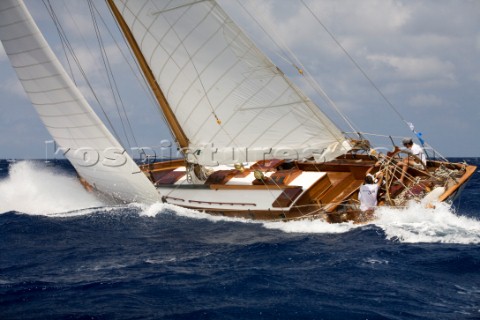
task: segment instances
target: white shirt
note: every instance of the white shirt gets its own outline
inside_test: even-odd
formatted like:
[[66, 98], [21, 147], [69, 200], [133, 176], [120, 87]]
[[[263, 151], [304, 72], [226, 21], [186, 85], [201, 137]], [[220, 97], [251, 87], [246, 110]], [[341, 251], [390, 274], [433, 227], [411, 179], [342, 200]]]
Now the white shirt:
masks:
[[426, 156], [422, 148], [417, 144], [413, 143], [413, 144], [410, 150], [411, 153], [416, 156], [421, 160], [424, 165], [426, 165], [427, 161], [426, 160]]
[[360, 208], [362, 211], [366, 211], [372, 209], [374, 209], [377, 205], [377, 195], [379, 187], [377, 184], [364, 184], [360, 186], [359, 193]]

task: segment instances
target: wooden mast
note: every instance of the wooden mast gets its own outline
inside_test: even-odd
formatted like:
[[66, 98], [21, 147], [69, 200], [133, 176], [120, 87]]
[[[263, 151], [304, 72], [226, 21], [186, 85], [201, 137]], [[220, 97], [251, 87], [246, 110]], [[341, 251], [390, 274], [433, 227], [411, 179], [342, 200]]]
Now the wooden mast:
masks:
[[151, 69], [148, 65], [145, 58], [142, 53], [139, 46], [130, 30], [115, 4], [114, 4], [113, 0], [106, 0], [111, 9], [113, 14], [126, 38], [150, 86], [171, 129], [181, 148], [187, 148], [189, 140], [180, 125], [177, 119], [157, 82]]

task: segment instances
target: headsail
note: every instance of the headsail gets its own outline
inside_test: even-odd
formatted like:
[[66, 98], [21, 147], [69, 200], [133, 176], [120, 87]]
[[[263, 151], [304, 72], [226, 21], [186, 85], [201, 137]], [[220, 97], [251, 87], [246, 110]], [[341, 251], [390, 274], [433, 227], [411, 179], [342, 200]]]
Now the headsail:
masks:
[[[189, 141], [191, 150], [204, 150], [205, 145], [214, 150], [213, 154], [222, 150], [240, 149], [237, 155], [248, 149], [248, 153], [262, 154], [270, 150], [286, 150], [290, 158], [294, 154], [301, 156], [321, 155], [323, 160], [329, 160], [347, 151], [350, 147], [339, 129], [268, 59], [228, 16], [214, 0], [132, 0], [114, 0], [143, 54]], [[198, 163], [209, 162], [208, 157], [198, 157]]]
[[27, 94], [46, 127], [56, 142], [63, 150], [67, 159], [71, 162], [81, 177], [87, 181], [90, 185], [107, 194], [112, 195], [121, 200], [128, 201], [153, 202], [158, 200], [159, 196], [154, 187], [141, 171], [124, 149], [103, 124], [71, 80], [43, 37], [24, 4], [20, 1], [14, 0], [5, 0], [0, 2], [0, 38], [11, 63]]

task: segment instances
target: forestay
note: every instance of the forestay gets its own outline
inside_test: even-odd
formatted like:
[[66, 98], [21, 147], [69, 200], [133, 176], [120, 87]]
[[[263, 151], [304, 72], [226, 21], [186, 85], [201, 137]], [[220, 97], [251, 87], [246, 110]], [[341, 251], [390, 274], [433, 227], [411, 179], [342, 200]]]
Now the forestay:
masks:
[[20, 1], [14, 0], [1, 0], [0, 5], [0, 37], [8, 57], [32, 103], [49, 132], [63, 151], [81, 177], [94, 187], [103, 192], [125, 201], [153, 202], [158, 200], [159, 196], [154, 187], [97, 116], [67, 74], [43, 37], [24, 4]]
[[313, 155], [322, 160], [329, 160], [347, 151], [350, 147], [339, 129], [260, 51], [215, 1], [171, 0], [115, 0], [116, 5], [130, 29], [182, 128], [189, 140], [191, 153], [196, 156], [196, 161], [203, 164], [216, 163], [227, 163], [232, 161], [231, 153], [236, 160], [257, 160], [252, 158], [267, 153], [276, 157], [308, 157]]

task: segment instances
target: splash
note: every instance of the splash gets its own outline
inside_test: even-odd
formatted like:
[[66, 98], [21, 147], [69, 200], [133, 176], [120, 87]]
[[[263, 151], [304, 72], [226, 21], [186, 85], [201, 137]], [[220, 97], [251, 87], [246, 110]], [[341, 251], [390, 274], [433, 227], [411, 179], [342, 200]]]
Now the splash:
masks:
[[[45, 215], [51, 217], [61, 217], [94, 214], [99, 211], [115, 214], [126, 207], [107, 207], [93, 195], [84, 190], [76, 178], [37, 162], [23, 161], [13, 164], [10, 168], [8, 177], [0, 181], [0, 213], [12, 211], [35, 215]], [[480, 244], [480, 221], [456, 214], [447, 204], [437, 204], [435, 209], [426, 209], [424, 205], [413, 203], [403, 209], [379, 208], [376, 213], [376, 219], [369, 224], [384, 230], [386, 239], [408, 243], [439, 243]], [[290, 233], [342, 234], [364, 226], [350, 223], [334, 224], [329, 224], [321, 220], [305, 220], [282, 222], [270, 222], [215, 216], [205, 213], [168, 204], [156, 203], [152, 205], [140, 204], [131, 204], [127, 206], [137, 212], [140, 216], [149, 217], [167, 213], [173, 214], [191, 219], [201, 219], [216, 222], [220, 221], [259, 224], [265, 228]]]
[[416, 203], [411, 203], [407, 208], [399, 209], [379, 208], [376, 213], [377, 219], [373, 222], [385, 231], [387, 239], [396, 240], [407, 243], [445, 243], [468, 244], [476, 244], [480, 243], [480, 221], [475, 219], [456, 214], [452, 208], [447, 204], [443, 203], [438, 203], [434, 209], [427, 209], [422, 204]]
[[321, 220], [305, 220], [282, 222], [283, 221], [273, 222], [221, 216], [217, 216], [195, 210], [184, 208], [169, 204], [157, 203], [151, 205], [134, 205], [140, 207], [140, 215], [149, 217], [153, 217], [159, 214], [163, 214], [168, 211], [180, 216], [192, 219], [198, 219], [207, 220], [213, 222], [218, 222], [222, 221], [229, 222], [237, 222], [251, 224], [258, 224], [262, 225], [267, 229], [277, 229], [283, 232], [290, 233], [343, 233], [360, 226], [351, 223], [335, 224], [330, 224]]
[[[376, 219], [370, 222], [371, 227], [383, 229], [386, 239], [407, 243], [437, 243], [476, 244], [480, 243], [480, 221], [473, 218], [457, 215], [450, 206], [444, 203], [436, 204], [435, 209], [427, 209], [423, 204], [412, 203], [407, 207], [402, 209], [382, 208], [377, 209]], [[300, 220], [284, 222], [280, 221], [271, 222], [250, 220], [239, 218], [232, 218], [220, 216], [213, 216], [205, 213], [168, 204], [157, 203], [152, 205], [140, 205], [140, 215], [151, 217], [168, 212], [192, 219], [204, 219], [214, 222], [221, 221], [260, 224], [265, 228], [288, 233], [333, 234], [345, 233], [358, 228], [365, 228], [365, 225], [349, 223], [331, 224], [321, 220]]]
[[[434, 209], [427, 209], [423, 203], [411, 203], [405, 208], [401, 209], [385, 208], [378, 208], [376, 212], [376, 219], [369, 223], [383, 230], [387, 239], [408, 243], [444, 243], [467, 244], [476, 244], [480, 243], [480, 221], [465, 216], [457, 215], [449, 205], [444, 203], [437, 203]], [[277, 229], [287, 232], [312, 233], [344, 233], [357, 228], [364, 227], [364, 225], [357, 225], [349, 223], [333, 224], [329, 224], [320, 220], [302, 221], [276, 222], [264, 223], [266, 228]]]
[[40, 163], [29, 161], [21, 161], [10, 166], [9, 171], [9, 175], [7, 178], [0, 180], [0, 213], [12, 211], [35, 215], [59, 216], [72, 215], [82, 215], [92, 213], [94, 207], [104, 206], [94, 195], [87, 192], [81, 185], [76, 178], [59, 172]]
[[253, 220], [249, 220], [241, 218], [236, 218], [220, 216], [217, 216], [191, 209], [185, 208], [170, 204], [160, 203], [155, 203], [151, 205], [136, 204], [132, 204], [132, 205], [140, 208], [140, 216], [154, 217], [159, 214], [163, 214], [167, 212], [172, 212], [178, 216], [184, 217], [192, 219], [208, 220], [212, 222], [226, 221], [229, 222], [255, 223], [259, 224], [263, 222]]
[[331, 224], [326, 222], [322, 220], [293, 220], [295, 221], [281, 222], [282, 221], [274, 222], [264, 222], [263, 224], [265, 228], [270, 229], [277, 229], [287, 233], [323, 233], [327, 234], [329, 233], [333, 234], [341, 233], [345, 233], [353, 229], [360, 227], [359, 225], [355, 225], [352, 223], [343, 223]]

